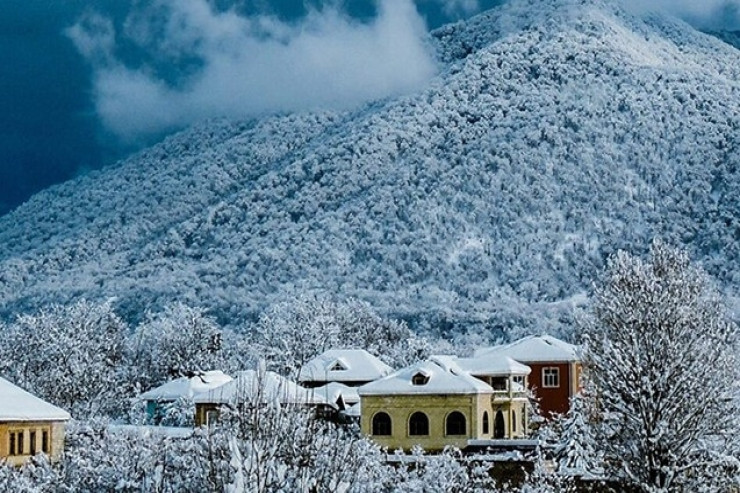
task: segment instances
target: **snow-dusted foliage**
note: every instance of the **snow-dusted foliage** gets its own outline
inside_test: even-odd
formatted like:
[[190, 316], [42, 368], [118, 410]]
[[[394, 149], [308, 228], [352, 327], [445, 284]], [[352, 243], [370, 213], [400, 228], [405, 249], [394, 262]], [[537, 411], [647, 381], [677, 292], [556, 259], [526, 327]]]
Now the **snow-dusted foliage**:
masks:
[[93, 303], [82, 300], [66, 306], [53, 305], [35, 314], [21, 316], [6, 328], [0, 341], [0, 373], [5, 377], [42, 398], [66, 409], [74, 416], [81, 417], [103, 414], [119, 414], [127, 407], [123, 398], [131, 393], [130, 376], [126, 348], [127, 326], [116, 314], [109, 303]]
[[440, 76], [415, 95], [375, 103], [353, 112], [290, 115], [245, 122], [209, 122], [174, 137], [116, 166], [50, 189], [0, 219], [0, 313], [7, 317], [54, 302], [115, 297], [126, 321], [176, 301], [205, 308], [223, 325], [237, 328], [286, 296], [315, 290], [368, 301], [379, 313], [451, 332], [470, 326], [499, 336], [510, 330], [568, 330], [572, 305], [580, 302], [606, 257], [619, 248], [640, 251], [656, 233], [690, 249], [729, 290], [737, 292], [740, 259], [739, 220], [740, 51], [677, 20], [655, 16], [639, 19], [605, 0], [513, 0], [502, 7], [432, 33], [441, 61]]
[[259, 350], [260, 356], [265, 358], [270, 368], [283, 375], [295, 378], [303, 365], [311, 359], [328, 349], [364, 349], [395, 367], [405, 366], [428, 356], [431, 346], [427, 341], [413, 334], [404, 323], [391, 320], [384, 320], [366, 303], [355, 300], [337, 302], [324, 297], [304, 296], [292, 300], [275, 304], [262, 314], [254, 328], [253, 340]]
[[727, 487], [738, 476], [731, 453], [736, 450], [737, 428], [738, 327], [727, 318], [726, 310], [716, 289], [702, 269], [691, 264], [686, 254], [657, 241], [652, 246], [648, 261], [619, 251], [610, 261], [602, 284], [597, 290], [593, 316], [586, 330], [586, 375], [593, 384], [599, 417], [596, 447], [604, 453], [608, 473], [644, 491], [713, 491]]
[[140, 381], [145, 388], [182, 376], [191, 376], [195, 371], [224, 370], [228, 369], [228, 355], [233, 348], [224, 346], [234, 344], [234, 336], [227, 334], [201, 309], [185, 306], [180, 302], [165, 308], [162, 312], [148, 314], [147, 318], [137, 328], [132, 337], [132, 348], [134, 363], [140, 372]]
[[591, 395], [582, 394], [577, 394], [572, 398], [568, 413], [557, 423], [558, 433], [556, 445], [554, 449], [555, 458], [557, 462], [557, 473], [564, 476], [580, 476], [599, 475], [603, 473], [603, 468], [601, 464], [601, 452], [598, 448], [595, 436], [594, 423], [596, 412], [593, 408], [594, 402]]

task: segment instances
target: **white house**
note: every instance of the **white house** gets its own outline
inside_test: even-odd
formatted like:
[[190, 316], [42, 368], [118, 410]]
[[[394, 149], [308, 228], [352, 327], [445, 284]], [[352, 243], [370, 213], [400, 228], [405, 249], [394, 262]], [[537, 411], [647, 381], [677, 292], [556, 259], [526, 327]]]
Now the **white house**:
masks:
[[231, 381], [232, 378], [221, 371], [215, 370], [214, 371], [198, 372], [191, 376], [184, 376], [176, 379], [143, 393], [138, 397], [147, 403], [147, 413], [150, 419], [157, 422], [161, 419], [163, 411], [165, 405], [181, 399], [193, 400], [196, 396], [219, 387]]
[[196, 412], [195, 422], [198, 426], [210, 424], [213, 420], [218, 418], [220, 407], [244, 404], [252, 406], [260, 406], [270, 404], [302, 406], [321, 408], [328, 406], [335, 407], [311, 389], [307, 389], [274, 372], [259, 369], [244, 371], [237, 373], [234, 379], [216, 388], [195, 396]]

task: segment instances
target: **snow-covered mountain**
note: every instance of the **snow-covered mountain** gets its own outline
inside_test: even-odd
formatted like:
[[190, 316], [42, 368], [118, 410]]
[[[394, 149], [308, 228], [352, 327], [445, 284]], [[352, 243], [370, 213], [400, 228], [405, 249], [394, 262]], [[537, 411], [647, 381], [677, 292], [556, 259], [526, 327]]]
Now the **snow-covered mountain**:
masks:
[[513, 326], [544, 328], [568, 325], [573, 304], [581, 303], [608, 255], [620, 247], [643, 252], [656, 234], [688, 249], [733, 297], [738, 291], [740, 276], [740, 51], [716, 38], [701, 33], [678, 20], [654, 15], [638, 18], [603, 0], [513, 0], [508, 5], [431, 33], [441, 64], [440, 75], [418, 94], [373, 104], [352, 112], [298, 114], [245, 122], [208, 122], [173, 137], [110, 168], [49, 189], [0, 219], [0, 312], [6, 316], [51, 302], [116, 297], [122, 311], [132, 316], [175, 299], [209, 308], [223, 322], [236, 326], [275, 301], [307, 290], [367, 300], [381, 312], [451, 331], [472, 323], [498, 328]]

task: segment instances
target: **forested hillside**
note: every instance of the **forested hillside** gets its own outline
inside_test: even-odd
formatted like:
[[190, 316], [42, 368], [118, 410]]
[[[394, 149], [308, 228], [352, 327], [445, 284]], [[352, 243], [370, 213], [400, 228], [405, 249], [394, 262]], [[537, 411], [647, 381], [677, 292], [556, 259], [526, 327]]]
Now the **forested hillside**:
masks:
[[283, 115], [248, 122], [212, 121], [183, 132], [115, 166], [46, 190], [0, 220], [0, 313], [6, 317], [53, 302], [114, 298], [118, 311], [132, 318], [173, 301], [204, 307], [225, 324], [236, 328], [272, 303], [308, 291], [367, 301], [383, 314], [405, 318], [415, 327], [454, 331], [470, 328], [567, 331], [574, 304], [580, 304], [607, 256], [620, 248], [644, 252], [655, 235], [689, 250], [733, 299], [740, 283], [740, 51], [677, 20], [656, 15], [640, 19], [602, 0], [514, 0], [505, 6], [432, 33], [441, 72], [421, 93], [379, 102], [351, 112]]

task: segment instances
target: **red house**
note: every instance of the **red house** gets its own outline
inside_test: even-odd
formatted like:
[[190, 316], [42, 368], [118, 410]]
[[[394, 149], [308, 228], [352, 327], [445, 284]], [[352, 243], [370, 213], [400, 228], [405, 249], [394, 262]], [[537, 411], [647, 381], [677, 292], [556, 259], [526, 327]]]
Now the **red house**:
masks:
[[578, 391], [581, 366], [580, 347], [547, 335], [527, 337], [508, 344], [486, 348], [476, 351], [475, 358], [498, 358], [507, 356], [532, 368], [528, 380], [529, 386], [538, 398], [542, 414], [545, 418], [558, 413], [565, 414], [569, 408], [570, 398]]

